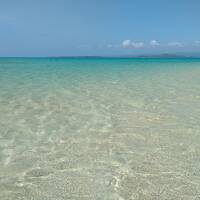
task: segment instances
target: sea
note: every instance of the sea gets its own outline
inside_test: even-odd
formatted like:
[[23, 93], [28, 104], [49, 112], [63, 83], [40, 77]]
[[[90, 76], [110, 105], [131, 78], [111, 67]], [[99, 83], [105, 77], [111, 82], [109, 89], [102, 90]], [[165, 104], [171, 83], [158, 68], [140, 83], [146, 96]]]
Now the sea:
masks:
[[196, 58], [75, 58], [0, 58], [0, 200], [7, 200], [196, 200], [200, 199], [200, 59]]

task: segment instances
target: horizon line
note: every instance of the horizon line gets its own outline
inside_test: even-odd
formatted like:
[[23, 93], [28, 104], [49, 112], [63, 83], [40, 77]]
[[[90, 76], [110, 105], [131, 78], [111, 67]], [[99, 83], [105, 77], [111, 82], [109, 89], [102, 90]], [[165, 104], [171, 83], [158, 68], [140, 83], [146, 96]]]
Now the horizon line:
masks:
[[136, 58], [134, 59], [139, 58], [170, 58], [168, 59], [177, 58], [200, 58], [200, 55], [186, 55], [168, 54], [162, 54], [152, 55], [149, 54], [145, 55], [112, 55], [108, 56], [104, 55], [80, 55], [62, 56], [0, 56], [0, 58], [133, 58], [131, 59]]

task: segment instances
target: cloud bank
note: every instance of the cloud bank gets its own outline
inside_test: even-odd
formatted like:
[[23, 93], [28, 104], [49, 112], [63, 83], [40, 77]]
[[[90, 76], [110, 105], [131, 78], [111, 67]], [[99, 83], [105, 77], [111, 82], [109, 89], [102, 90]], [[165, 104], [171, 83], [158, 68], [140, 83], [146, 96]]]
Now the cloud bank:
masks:
[[182, 48], [187, 46], [188, 47], [193, 46], [200, 47], [200, 40], [194, 41], [190, 43], [186, 44], [185, 44], [181, 42], [176, 41], [172, 41], [167, 43], [161, 43], [156, 40], [155, 39], [148, 42], [147, 45], [143, 42], [142, 41], [138, 42], [132, 41], [129, 39], [127, 39], [121, 42], [123, 43], [120, 44], [109, 44], [108, 43], [107, 48], [122, 48], [133, 49], [137, 49], [147, 47], [147, 48], [150, 47], [156, 48], [154, 47], [166, 48], [168, 47], [173, 48], [177, 47], [178, 48]]
[[131, 40], [125, 40], [122, 42], [122, 46], [126, 48], [131, 46]]
[[149, 45], [155, 47], [160, 45], [160, 43], [159, 42], [155, 40], [151, 40], [149, 44], [151, 44]]
[[140, 48], [144, 47], [144, 43], [142, 42], [133, 42], [130, 40], [124, 40], [122, 43], [122, 47], [127, 48]]

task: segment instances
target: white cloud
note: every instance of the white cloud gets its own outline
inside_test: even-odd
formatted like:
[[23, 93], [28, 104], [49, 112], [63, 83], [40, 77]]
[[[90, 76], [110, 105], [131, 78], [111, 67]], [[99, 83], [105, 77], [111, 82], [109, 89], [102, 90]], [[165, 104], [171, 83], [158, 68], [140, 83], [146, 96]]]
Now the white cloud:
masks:
[[159, 42], [155, 40], [151, 40], [149, 44], [151, 44], [149, 45], [156, 47], [154, 46], [159, 46], [161, 44]]
[[126, 48], [126, 47], [130, 47], [131, 45], [131, 40], [125, 40], [122, 42], [122, 46]]
[[169, 41], [168, 46], [173, 47], [183, 47], [183, 44], [179, 42], [170, 42]]
[[145, 45], [144, 44], [143, 42], [132, 42], [131, 46], [132, 44], [132, 47], [137, 48], [141, 48]]
[[145, 45], [144, 44], [143, 42], [133, 42], [130, 40], [124, 40], [122, 43], [122, 47], [127, 48], [141, 48]]

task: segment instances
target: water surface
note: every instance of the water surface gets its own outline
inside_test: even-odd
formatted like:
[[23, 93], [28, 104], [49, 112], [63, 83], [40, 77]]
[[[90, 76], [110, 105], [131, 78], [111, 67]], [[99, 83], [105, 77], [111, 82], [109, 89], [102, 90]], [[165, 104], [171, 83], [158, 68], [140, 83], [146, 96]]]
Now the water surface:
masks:
[[0, 58], [0, 199], [5, 200], [124, 200], [146, 199], [185, 200], [200, 198], [200, 59], [142, 59], [64, 58]]

